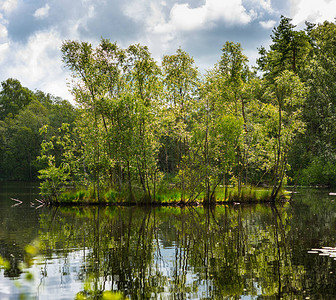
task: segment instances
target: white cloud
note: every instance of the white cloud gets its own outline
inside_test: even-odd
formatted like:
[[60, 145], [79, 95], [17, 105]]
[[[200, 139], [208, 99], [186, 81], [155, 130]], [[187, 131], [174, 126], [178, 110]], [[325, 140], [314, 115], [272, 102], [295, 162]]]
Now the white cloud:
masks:
[[320, 1], [312, 0], [291, 0], [291, 16], [293, 19], [293, 23], [298, 25], [302, 24], [306, 21], [317, 23], [321, 23], [326, 20], [330, 21], [334, 21], [336, 9], [336, 0], [318, 0]]
[[[275, 13], [271, 7], [276, 3], [271, 0], [197, 0], [135, 0], [115, 1], [107, 0], [60, 0], [54, 1], [0, 0], [0, 63], [1, 77], [0, 81], [10, 77], [18, 78], [24, 85], [32, 89], [37, 88], [64, 97], [69, 98], [66, 85], [67, 72], [61, 61], [60, 47], [62, 40], [69, 39], [86, 40], [95, 45], [101, 36], [117, 41], [121, 47], [126, 47], [130, 44], [140, 43], [148, 46], [155, 59], [160, 60], [164, 54], [171, 54], [180, 46], [194, 56], [202, 68], [211, 67], [212, 61], [216, 62], [221, 44], [226, 40], [235, 40], [251, 47], [256, 44], [259, 46], [260, 35], [264, 33], [260, 26], [271, 27]], [[48, 22], [35, 22], [33, 15], [38, 19], [48, 18]], [[14, 14], [6, 13], [17, 8]]]
[[[0, 67], [2, 74], [5, 78], [17, 78], [23, 85], [33, 89], [37, 88], [55, 95], [70, 99], [70, 95], [66, 86], [66, 73], [62, 66], [60, 49], [62, 42], [60, 35], [55, 30], [49, 30], [51, 31], [38, 32], [29, 38], [27, 43], [24, 45], [17, 43], [10, 43], [3, 51], [7, 52], [6, 61], [1, 62]], [[0, 46], [0, 55], [2, 50]]]
[[88, 18], [93, 18], [95, 15], [95, 9], [94, 5], [89, 5], [88, 7], [87, 14]]
[[[86, 10], [84, 14], [83, 12], [80, 17], [75, 17], [70, 19], [66, 21], [67, 34], [67, 38], [74, 39], [80, 39], [80, 28], [84, 29], [88, 31], [89, 31], [89, 27], [88, 24], [89, 20], [94, 18], [95, 16], [95, 6], [92, 4], [88, 5]], [[97, 40], [101, 37], [97, 36]]]
[[273, 10], [271, 3], [271, 0], [253, 0], [253, 2], [255, 2], [259, 4], [264, 10], [270, 13], [274, 11]]
[[269, 21], [261, 21], [259, 22], [262, 27], [266, 29], [270, 29], [274, 27], [276, 25], [276, 21], [272, 20], [267, 20]]
[[252, 19], [251, 12], [248, 13], [242, 4], [241, 0], [224, 1], [220, 0], [206, 0], [204, 5], [192, 9], [188, 4], [175, 4], [170, 11], [169, 21], [164, 23], [157, 24], [154, 32], [161, 33], [167, 33], [173, 31], [189, 31], [207, 27], [213, 27], [214, 22], [223, 21], [229, 25], [238, 24], [248, 24]]
[[3, 25], [0, 23], [0, 41], [3, 39], [7, 38], [8, 34], [7, 28]]
[[171, 41], [176, 37], [174, 32], [167, 32], [164, 34], [158, 33], [155, 28], [160, 24], [166, 24], [166, 15], [164, 11], [168, 11], [168, 6], [167, 2], [163, 1], [151, 0], [132, 0], [129, 2], [124, 2], [122, 9], [123, 14], [134, 21], [140, 24], [140, 26], [144, 25], [144, 30], [138, 40], [129, 42], [133, 43], [138, 42], [148, 46], [156, 60], [160, 60], [162, 53], [168, 51], [172, 48], [175, 50], [176, 44], [176, 39], [173, 44]]
[[4, 1], [2, 0], [0, 4], [0, 10], [3, 10], [5, 12], [10, 12], [16, 8], [17, 6], [17, 0], [6, 0]]
[[37, 19], [43, 19], [47, 17], [48, 17], [49, 13], [50, 7], [47, 3], [46, 5], [40, 8], [35, 11], [34, 16]]
[[0, 64], [4, 61], [8, 53], [9, 47], [9, 43], [3, 43], [1, 44], [0, 45]]

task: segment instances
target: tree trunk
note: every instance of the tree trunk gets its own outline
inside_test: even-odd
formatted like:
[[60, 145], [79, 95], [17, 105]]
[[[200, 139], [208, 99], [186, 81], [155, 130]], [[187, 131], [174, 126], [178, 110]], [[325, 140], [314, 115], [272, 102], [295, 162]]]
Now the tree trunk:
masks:
[[274, 176], [273, 187], [271, 195], [271, 200], [274, 201], [275, 201], [276, 198], [282, 184], [283, 175], [281, 179], [280, 177], [279, 170], [280, 166], [281, 150], [281, 133], [282, 119], [282, 115], [281, 106], [279, 102], [279, 120], [278, 139], [278, 145], [275, 170]]

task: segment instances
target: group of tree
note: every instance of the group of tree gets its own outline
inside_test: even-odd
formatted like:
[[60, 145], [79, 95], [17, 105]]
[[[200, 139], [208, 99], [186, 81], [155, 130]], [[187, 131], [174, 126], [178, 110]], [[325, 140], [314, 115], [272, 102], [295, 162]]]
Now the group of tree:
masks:
[[332, 22], [326, 22], [317, 25], [307, 22], [305, 30], [295, 30], [295, 26], [291, 24], [291, 19], [282, 16], [279, 25], [273, 30], [272, 43], [268, 51], [264, 48], [259, 49], [260, 57], [258, 61], [258, 66], [264, 73], [263, 79], [269, 82], [273, 82], [273, 78], [285, 70], [288, 70], [297, 75], [307, 90], [304, 104], [301, 108], [306, 131], [297, 137], [288, 154], [288, 160], [291, 167], [289, 174], [299, 183], [305, 185], [321, 185], [328, 186], [335, 185], [336, 179], [336, 125], [335, 121], [336, 113], [336, 85], [335, 81], [336, 75], [336, 24]]
[[[257, 62], [261, 75], [251, 68], [240, 44], [231, 42], [225, 42], [219, 62], [211, 69], [201, 75], [192, 57], [180, 48], [175, 54], [163, 56], [161, 64], [154, 60], [146, 46], [132, 45], [125, 49], [103, 38], [97, 48], [86, 42], [76, 41], [65, 41], [62, 46], [63, 62], [71, 71], [73, 78], [71, 90], [77, 105], [76, 115], [73, 108], [40, 92], [34, 93], [22, 88], [15, 107], [6, 103], [6, 97], [11, 97], [4, 84], [1, 94], [2, 107], [1, 118], [1, 155], [8, 155], [2, 164], [25, 155], [27, 173], [39, 151], [38, 144], [42, 142], [42, 148], [38, 163], [44, 164], [39, 177], [43, 180], [42, 189], [51, 199], [57, 197], [65, 185], [92, 188], [98, 200], [102, 190], [111, 189], [132, 199], [140, 197], [154, 202], [159, 191], [172, 186], [180, 189], [182, 201], [191, 201], [203, 194], [205, 201], [213, 201], [219, 186], [236, 185], [239, 193], [244, 185], [265, 185], [271, 186], [271, 198], [275, 199], [284, 183], [315, 184], [331, 184], [336, 182], [336, 136], [334, 104], [336, 89], [336, 24], [331, 22], [316, 25], [307, 22], [305, 30], [297, 30], [289, 18], [281, 17], [279, 25], [273, 29], [270, 49], [259, 48], [260, 57]], [[20, 146], [11, 151], [10, 142], [4, 140], [8, 130], [13, 143], [19, 140], [33, 139], [26, 131], [33, 132], [35, 145], [32, 141], [20, 142]], [[57, 132], [55, 128], [62, 123], [66, 123]], [[42, 125], [49, 125], [43, 127], [38, 137], [38, 128]], [[63, 118], [63, 109], [69, 119]], [[57, 119], [53, 123], [51, 114]]]
[[50, 134], [54, 135], [58, 135], [58, 129], [64, 122], [72, 124], [76, 116], [76, 112], [73, 106], [69, 102], [45, 93], [41, 91], [32, 91], [22, 86], [18, 80], [9, 78], [1, 83], [0, 98], [0, 180], [19, 180], [32, 181], [37, 179], [38, 171], [43, 166], [36, 160], [40, 154], [43, 137], [39, 133], [40, 128], [47, 124], [50, 128]]

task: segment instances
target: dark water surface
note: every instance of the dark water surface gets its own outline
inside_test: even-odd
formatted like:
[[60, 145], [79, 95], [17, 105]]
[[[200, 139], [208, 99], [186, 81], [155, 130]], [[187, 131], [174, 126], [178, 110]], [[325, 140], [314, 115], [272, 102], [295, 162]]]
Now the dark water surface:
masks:
[[[0, 299], [18, 299], [23, 296], [27, 299], [74, 299], [80, 294], [92, 299], [98, 299], [102, 292], [108, 290], [120, 291], [131, 299], [325, 299], [336, 299], [336, 212], [336, 197], [328, 196], [328, 191], [302, 190], [291, 203], [274, 207], [267, 205], [247, 205], [217, 206], [213, 211], [200, 208], [118, 208], [114, 207], [102, 208], [95, 207], [81, 208], [37, 208], [36, 196], [38, 189], [33, 184], [0, 184], [0, 255], [11, 263], [10, 269], [0, 271]], [[23, 204], [16, 207], [10, 196], [22, 200]]]

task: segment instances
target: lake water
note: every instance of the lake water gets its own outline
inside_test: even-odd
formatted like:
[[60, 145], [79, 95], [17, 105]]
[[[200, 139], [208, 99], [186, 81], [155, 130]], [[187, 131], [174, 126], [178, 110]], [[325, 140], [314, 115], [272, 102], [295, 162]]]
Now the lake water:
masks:
[[[74, 299], [79, 296], [85, 296], [89, 299], [98, 299], [104, 290], [120, 291], [131, 299], [262, 299], [266, 298], [299, 299], [336, 299], [336, 197], [328, 196], [328, 191], [316, 190], [301, 190], [291, 203], [276, 206], [264, 205], [240, 205], [218, 206], [212, 210], [197, 208], [160, 208], [150, 209], [133, 207], [39, 208], [36, 201], [38, 190], [33, 184], [0, 184], [0, 255], [10, 263], [10, 269], [0, 269], [0, 299], [18, 299], [23, 296], [27, 299]], [[24, 203], [16, 206], [10, 197], [21, 199]]]

